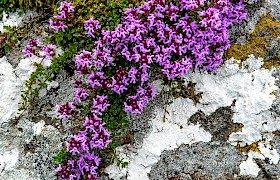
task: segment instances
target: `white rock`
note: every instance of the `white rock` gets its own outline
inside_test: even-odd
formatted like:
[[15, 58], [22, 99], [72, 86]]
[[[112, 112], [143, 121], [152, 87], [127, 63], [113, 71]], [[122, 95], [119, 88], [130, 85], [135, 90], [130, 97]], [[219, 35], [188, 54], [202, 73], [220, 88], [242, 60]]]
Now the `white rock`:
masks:
[[[17, 162], [18, 160], [19, 153], [17, 149], [12, 149], [11, 151], [7, 151], [2, 154], [2, 156], [0, 153], [0, 167], [2, 168], [2, 172], [4, 170], [9, 170], [13, 168]], [[0, 168], [0, 172], [1, 174], [1, 170]]]
[[21, 23], [24, 16], [25, 15], [19, 16], [19, 14], [17, 12], [9, 13], [9, 15], [7, 14], [3, 11], [3, 17], [1, 22], [0, 20], [0, 32], [4, 32], [5, 30], [4, 31], [4, 26], [10, 26], [12, 27], [17, 26]]
[[34, 131], [34, 135], [40, 135], [43, 130], [45, 129], [44, 124], [45, 126], [45, 123], [42, 119], [40, 122], [36, 123], [33, 127]]
[[15, 116], [20, 98], [19, 94], [20, 92], [20, 83], [17, 78], [13, 71], [11, 64], [7, 61], [6, 57], [2, 57], [1, 59], [0, 57], [0, 95], [1, 93], [0, 100], [0, 124], [1, 124], [8, 121], [11, 117]]
[[260, 169], [256, 163], [255, 163], [251, 157], [248, 157], [248, 159], [240, 164], [240, 175], [255, 177], [257, 177], [260, 170]]
[[1, 93], [0, 100], [0, 124], [6, 122], [17, 115], [18, 103], [19, 103], [21, 99], [20, 95], [20, 91], [24, 89], [24, 83], [30, 76], [33, 71], [35, 71], [35, 67], [33, 65], [34, 62], [40, 62], [41, 59], [36, 57], [21, 59], [17, 67], [18, 68], [13, 69], [11, 65], [7, 60], [5, 56], [1, 58], [0, 59], [0, 95]]
[[[174, 100], [172, 104], [167, 109], [170, 113], [167, 117], [167, 122], [163, 123], [163, 116], [164, 112], [162, 108], [156, 108], [156, 117], [152, 120], [152, 132], [144, 138], [142, 147], [138, 149], [123, 150], [127, 153], [120, 153], [128, 155], [129, 165], [125, 170], [127, 171], [127, 178], [132, 180], [139, 179], [143, 180], [148, 179], [147, 173], [149, 173], [152, 166], [158, 161], [162, 151], [178, 148], [182, 144], [191, 144], [195, 142], [209, 142], [212, 136], [197, 125], [196, 126], [187, 124], [188, 119], [195, 113], [200, 110], [209, 115], [221, 107], [230, 106], [234, 100], [236, 100], [233, 120], [244, 125], [242, 131], [230, 134], [229, 142], [235, 146], [239, 141], [243, 146], [257, 141], [261, 141], [264, 136], [273, 131], [280, 129], [279, 119], [272, 117], [269, 109], [276, 97], [270, 94], [278, 88], [275, 85], [275, 79], [269, 70], [262, 69], [263, 59], [259, 58], [257, 59], [251, 55], [243, 64], [240, 70], [239, 64], [232, 58], [216, 71], [216, 75], [205, 72], [201, 73], [197, 72], [191, 73], [187, 75], [185, 80], [196, 83], [195, 87], [197, 92], [204, 92], [200, 101], [196, 107], [191, 100], [179, 98]], [[276, 150], [262, 144], [260, 148], [261, 154], [255, 153], [249, 153], [250, 157], [239, 166], [243, 175], [257, 176], [259, 169], [257, 165], [251, 158], [258, 158], [263, 159], [267, 157], [274, 163], [279, 162], [279, 155]], [[160, 80], [153, 83], [158, 92], [161, 89]], [[111, 167], [106, 170], [112, 179], [111, 172], [113, 168]]]

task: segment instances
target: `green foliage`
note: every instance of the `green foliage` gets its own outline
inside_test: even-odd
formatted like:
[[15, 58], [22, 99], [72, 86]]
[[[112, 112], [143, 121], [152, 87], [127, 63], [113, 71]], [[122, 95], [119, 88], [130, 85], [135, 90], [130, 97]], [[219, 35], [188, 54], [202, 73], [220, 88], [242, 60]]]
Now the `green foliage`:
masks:
[[67, 61], [71, 61], [78, 48], [78, 43], [74, 43], [70, 45], [70, 46], [64, 53], [56, 58], [53, 59], [52, 62], [51, 66], [47, 68], [43, 67], [41, 63], [37, 63], [33, 64], [37, 67], [36, 69], [31, 75], [29, 79], [25, 82], [26, 89], [22, 91], [21, 92], [22, 101], [19, 104], [19, 109], [18, 109], [21, 113], [14, 123], [16, 125], [18, 121], [25, 112], [29, 106], [33, 104], [35, 100], [39, 97], [39, 93], [42, 88], [46, 88], [47, 84], [45, 83], [48, 81], [52, 81], [54, 75], [59, 73], [59, 72], [65, 68]]
[[5, 26], [4, 28], [5, 32], [4, 33], [0, 33], [1, 42], [0, 43], [0, 49], [2, 49], [6, 52], [8, 52], [13, 48], [17, 46], [19, 41], [23, 38], [24, 38], [27, 32], [27, 30], [26, 28], [22, 28], [12, 27]]
[[68, 158], [71, 154], [72, 153], [68, 152], [64, 147], [63, 149], [56, 153], [57, 154], [53, 157], [53, 161], [60, 164], [65, 163], [66, 163], [66, 162]]
[[[2, 19], [3, 15], [3, 11], [8, 12], [14, 12], [18, 9], [35, 9], [39, 10], [43, 8], [49, 8], [49, 9], [53, 6], [58, 2], [61, 0], [1, 0], [0, 3], [0, 19]], [[19, 11], [20, 14], [23, 11]]]
[[16, 6], [15, 2], [12, 0], [1, 0], [0, 3], [0, 20], [2, 20], [3, 15], [3, 11], [8, 12], [15, 12], [17, 7]]
[[119, 141], [120, 138], [123, 133], [125, 133], [125, 129], [128, 123], [126, 118], [126, 114], [123, 107], [124, 99], [121, 95], [117, 95], [119, 94], [109, 92], [108, 95], [108, 99], [111, 105], [104, 111], [102, 118], [103, 120], [106, 124], [106, 128], [111, 134], [111, 138], [112, 142], [109, 144], [108, 148], [112, 150], [113, 150], [117, 147], [120, 146]]
[[[37, 68], [26, 82], [26, 90], [22, 91], [22, 101], [20, 104], [19, 109], [21, 113], [15, 123], [16, 124], [20, 118], [27, 109], [39, 96], [40, 90], [48, 85], [45, 82], [53, 80], [54, 75], [58, 74], [67, 67], [69, 63], [73, 61], [74, 55], [83, 49], [91, 51], [94, 47], [95, 38], [90, 38], [86, 36], [83, 25], [85, 20], [87, 20], [92, 17], [93, 18], [100, 21], [102, 29], [112, 30], [120, 21], [125, 8], [139, 5], [141, 1], [135, 0], [122, 0], [118, 1], [110, 0], [71, 0], [72, 4], [75, 8], [75, 11], [71, 17], [67, 19], [65, 23], [67, 27], [64, 32], [61, 31], [56, 34], [51, 30], [46, 29], [51, 35], [45, 42], [55, 44], [61, 47], [65, 51], [59, 57], [52, 59], [52, 64], [50, 67], [46, 68], [40, 64], [34, 64]], [[95, 95], [100, 93], [108, 95], [108, 99], [111, 106], [108, 107], [103, 114], [102, 119], [106, 123], [106, 127], [110, 132], [112, 141], [104, 151], [109, 153], [102, 154], [109, 161], [116, 160], [117, 163], [123, 167], [127, 166], [128, 163], [116, 158], [113, 152], [115, 148], [121, 145], [120, 139], [125, 132], [125, 129], [128, 123], [126, 117], [123, 105], [125, 98], [123, 95], [119, 95], [109, 90], [101, 89], [91, 94]], [[55, 162], [60, 163], [65, 163], [69, 153], [64, 148], [53, 157]], [[78, 115], [84, 117], [90, 110], [91, 105], [87, 106], [81, 107]], [[116, 59], [116, 67], [127, 67], [127, 66], [122, 59]], [[117, 68], [107, 69], [108, 74], [114, 74]], [[53, 11], [56, 13], [59, 3], [55, 6], [53, 6]]]
[[119, 157], [117, 155], [113, 154], [110, 155], [111, 160], [114, 160], [117, 164], [117, 166], [121, 166], [123, 168], [128, 166], [128, 162], [124, 161], [122, 160], [124, 159], [119, 159]]

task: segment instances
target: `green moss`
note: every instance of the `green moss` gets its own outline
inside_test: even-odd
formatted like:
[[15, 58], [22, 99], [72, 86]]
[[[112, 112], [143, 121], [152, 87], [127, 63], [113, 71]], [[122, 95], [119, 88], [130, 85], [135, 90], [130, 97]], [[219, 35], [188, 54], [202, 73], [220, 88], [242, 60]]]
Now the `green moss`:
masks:
[[17, 8], [24, 9], [33, 9], [40, 10], [43, 8], [47, 8], [51, 9], [59, 0], [1, 0], [0, 3], [0, 19], [2, 19], [2, 13], [3, 11], [8, 12], [15, 12]]

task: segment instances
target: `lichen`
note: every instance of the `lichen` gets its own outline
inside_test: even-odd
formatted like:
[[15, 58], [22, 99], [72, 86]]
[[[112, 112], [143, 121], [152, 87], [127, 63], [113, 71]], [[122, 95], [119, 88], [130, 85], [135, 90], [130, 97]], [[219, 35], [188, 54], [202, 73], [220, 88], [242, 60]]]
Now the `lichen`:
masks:
[[240, 143], [237, 143], [236, 149], [240, 151], [241, 152], [243, 152], [247, 154], [251, 151], [256, 152], [260, 154], [261, 154], [261, 152], [258, 146], [259, 142], [258, 140], [257, 142], [255, 142], [249, 145], [243, 146], [240, 145]]
[[272, 133], [276, 136], [280, 136], [280, 130], [277, 130]]
[[280, 57], [275, 57], [271, 58], [267, 60], [265, 60], [263, 66], [261, 67], [263, 67], [270, 70], [274, 67], [279, 67], [280, 65]]
[[[275, 19], [268, 14], [261, 17], [258, 23], [257, 23], [253, 32], [249, 37], [249, 39], [247, 43], [243, 44], [233, 44], [225, 53], [226, 60], [232, 57], [236, 59], [243, 61], [251, 54], [254, 54], [255, 57], [260, 57], [264, 58], [267, 55], [268, 49], [271, 45], [271, 39], [275, 39], [280, 37], [280, 22]], [[265, 59], [263, 67], [266, 68], [271, 69], [272, 67], [279, 66], [280, 64], [280, 58], [278, 57], [274, 57], [270, 59]]]

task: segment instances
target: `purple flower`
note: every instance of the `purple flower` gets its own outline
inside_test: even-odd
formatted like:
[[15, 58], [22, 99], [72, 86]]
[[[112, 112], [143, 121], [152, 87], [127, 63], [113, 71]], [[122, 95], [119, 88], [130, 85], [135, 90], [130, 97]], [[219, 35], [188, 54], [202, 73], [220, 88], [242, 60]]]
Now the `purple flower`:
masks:
[[43, 58], [44, 56], [46, 60], [49, 60], [55, 57], [55, 51], [54, 51], [57, 47], [55, 45], [51, 44], [48, 45], [43, 47]]
[[108, 103], [107, 96], [103, 95], [101, 96], [97, 95], [96, 98], [93, 99], [93, 105], [92, 109], [93, 107], [92, 113], [102, 115], [102, 112], [106, 110], [105, 109], [109, 106], [111, 105]]
[[92, 114], [94, 115], [91, 118], [87, 117], [85, 119], [85, 123], [83, 124], [86, 128], [88, 130], [91, 132], [99, 132], [102, 130], [100, 129], [104, 124], [101, 118], [99, 118], [96, 114]]
[[78, 54], [80, 55], [75, 55], [75, 62], [77, 69], [78, 69], [81, 70], [79, 69], [90, 68], [92, 66], [93, 60], [93, 54], [91, 52], [83, 50], [82, 53]]
[[69, 102], [65, 104], [60, 105], [62, 106], [57, 106], [56, 112], [60, 114], [63, 118], [65, 120], [69, 118], [72, 112], [72, 110], [76, 108], [76, 106], [74, 106], [73, 102]]
[[93, 63], [96, 68], [102, 68], [104, 66], [110, 66], [112, 64], [113, 60], [113, 59], [110, 54], [111, 54], [111, 51], [108, 49], [104, 47], [100, 48], [96, 48], [93, 52]]
[[30, 56], [34, 55], [35, 51], [32, 47], [31, 45], [27, 45], [25, 49], [22, 51], [24, 54], [24, 56], [28, 57], [32, 57]]
[[128, 83], [130, 79], [128, 78], [128, 74], [124, 69], [121, 69], [117, 70], [115, 75], [111, 78], [112, 82], [113, 83], [109, 84], [109, 88], [115, 92], [119, 94], [123, 93], [126, 89], [127, 91], [127, 86], [129, 85]]
[[32, 47], [37, 47], [39, 45], [40, 41], [39, 40], [31, 39], [29, 41], [29, 45]]
[[95, 31], [101, 28], [99, 21], [95, 20], [92, 18], [90, 18], [90, 19], [84, 22], [84, 26], [85, 30], [89, 31], [87, 33], [87, 34], [89, 37], [93, 37], [94, 38], [95, 36], [93, 34]]
[[24, 54], [24, 56], [29, 57], [31, 57], [33, 54], [34, 56], [35, 50], [34, 48], [38, 47], [39, 43], [39, 40], [31, 39], [30, 39], [28, 44], [24, 50], [22, 51]]
[[110, 138], [110, 134], [108, 130], [107, 130], [102, 126], [100, 126], [100, 131], [95, 133], [95, 135], [92, 135], [92, 138], [89, 143], [91, 148], [99, 148], [101, 149], [106, 148], [111, 141]]
[[82, 86], [82, 81], [80, 80], [75, 80], [74, 83], [73, 83], [75, 88], [81, 88]]
[[71, 14], [69, 13], [74, 12], [74, 7], [70, 5], [72, 4], [67, 2], [68, 1], [63, 1], [58, 9], [59, 13], [58, 11], [59, 17], [64, 18], [66, 18]]
[[92, 72], [88, 78], [88, 82], [92, 88], [94, 90], [96, 86], [103, 87], [103, 88], [107, 88], [109, 86], [108, 83], [108, 82], [105, 76], [104, 77], [104, 72]]
[[96, 171], [100, 163], [100, 158], [93, 153], [88, 152], [83, 154], [82, 154], [77, 163], [80, 171], [83, 175], [87, 173], [95, 177], [97, 177], [97, 173]]
[[67, 26], [59, 19], [55, 19], [54, 22], [51, 18], [50, 21], [49, 28], [54, 29], [55, 33], [58, 33], [60, 29], [64, 32], [65, 32], [65, 28], [67, 28]]
[[86, 131], [78, 131], [80, 132], [76, 135], [72, 136], [72, 138], [68, 141], [66, 143], [67, 151], [69, 151], [74, 155], [79, 154], [85, 151], [87, 152], [89, 150], [88, 141], [89, 143], [89, 138]]
[[65, 180], [70, 178], [71, 172], [70, 167], [64, 166], [63, 167], [60, 163], [59, 166], [60, 167], [57, 167], [55, 171], [57, 172], [57, 176], [62, 180]]
[[86, 100], [89, 95], [88, 94], [86, 91], [86, 90], [78, 88], [75, 93], [75, 99], [77, 102], [81, 102], [82, 100]]
[[128, 97], [128, 101], [124, 103], [124, 107], [126, 112], [129, 113], [136, 114], [140, 114], [143, 110], [144, 108], [151, 99], [155, 98], [156, 94], [153, 90], [153, 86], [151, 84], [147, 84], [149, 85], [144, 88], [140, 86], [138, 87], [137, 92], [135, 96], [130, 96]]

